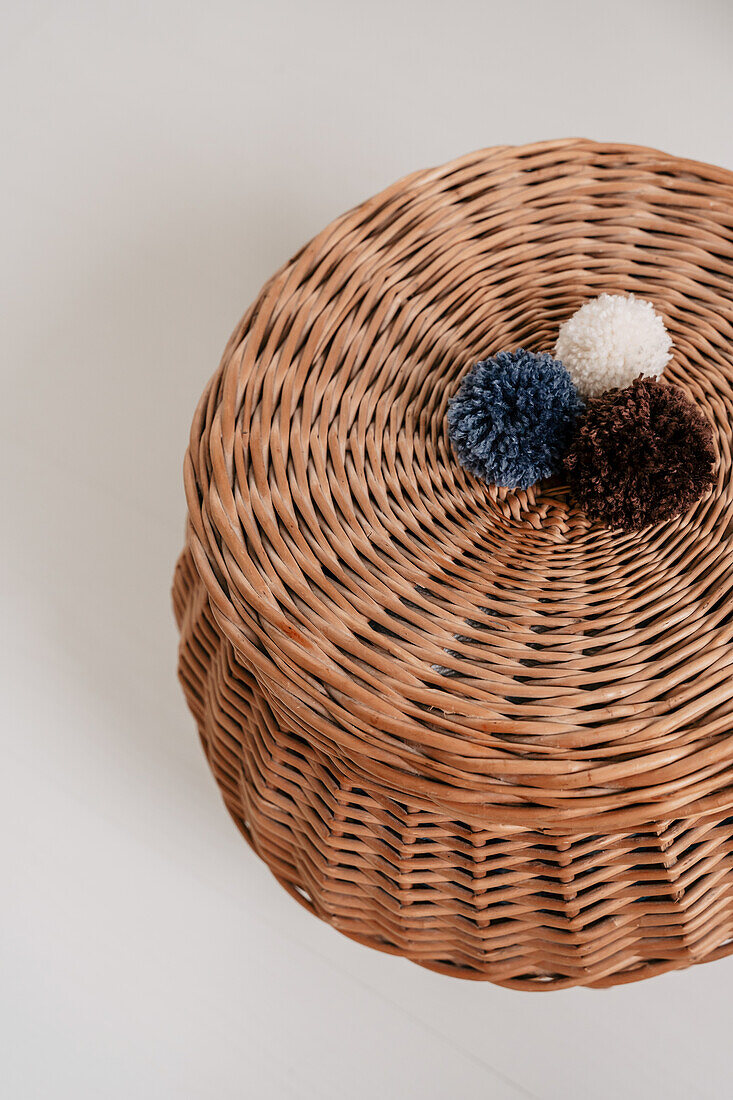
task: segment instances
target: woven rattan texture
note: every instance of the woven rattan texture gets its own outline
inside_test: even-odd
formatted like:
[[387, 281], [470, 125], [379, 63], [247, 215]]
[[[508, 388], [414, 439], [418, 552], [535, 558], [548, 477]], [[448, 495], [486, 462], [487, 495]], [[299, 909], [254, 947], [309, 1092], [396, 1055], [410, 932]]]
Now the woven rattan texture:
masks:
[[[733, 498], [730, 482], [733, 379], [733, 174], [645, 149], [577, 140], [486, 150], [407, 178], [332, 223], [273, 277], [238, 326], [196, 412], [184, 471], [190, 522], [173, 592], [181, 632], [180, 675], [208, 757], [232, 816], [280, 881], [313, 912], [358, 940], [446, 972], [526, 988], [615, 984], [733, 951]], [[657, 527], [626, 534], [590, 524], [559, 481], [512, 493], [478, 483], [455, 463], [445, 431], [446, 404], [471, 361], [503, 348], [552, 350], [559, 323], [599, 292], [634, 292], [655, 303], [676, 348], [666, 374], [696, 401], [713, 423], [718, 457], [715, 488], [686, 515]]]

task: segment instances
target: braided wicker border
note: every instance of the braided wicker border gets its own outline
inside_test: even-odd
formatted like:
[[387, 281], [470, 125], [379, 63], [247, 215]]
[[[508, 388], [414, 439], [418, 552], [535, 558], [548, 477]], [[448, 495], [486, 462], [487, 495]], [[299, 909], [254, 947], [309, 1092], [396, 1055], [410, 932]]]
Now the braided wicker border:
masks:
[[[333, 222], [273, 277], [238, 326], [196, 411], [184, 470], [190, 522], [174, 585], [182, 684], [227, 806], [251, 844], [291, 893], [343, 933], [435, 969], [527, 989], [616, 984], [733, 951], [733, 604], [733, 501], [730, 483], [733, 378], [733, 173], [641, 148], [573, 140], [485, 150], [403, 180]], [[715, 489], [684, 516], [641, 532], [623, 533], [591, 525], [557, 481], [513, 493], [480, 484], [456, 464], [445, 433], [446, 404], [469, 363], [500, 348], [551, 350], [560, 322], [600, 291], [635, 293], [654, 302], [673, 338], [676, 355], [665, 373], [699, 404], [714, 426], [719, 459]]]

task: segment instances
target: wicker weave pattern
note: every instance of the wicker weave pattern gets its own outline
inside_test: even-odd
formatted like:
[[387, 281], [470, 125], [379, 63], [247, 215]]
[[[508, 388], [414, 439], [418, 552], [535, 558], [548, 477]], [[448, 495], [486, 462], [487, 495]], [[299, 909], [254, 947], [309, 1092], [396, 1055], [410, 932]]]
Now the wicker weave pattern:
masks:
[[[733, 388], [733, 174], [652, 151], [579, 140], [487, 150], [403, 180], [334, 222], [270, 280], [233, 335], [196, 412], [185, 469], [189, 519], [187, 545], [176, 572], [174, 601], [181, 632], [180, 675], [210, 762], [231, 814], [283, 884], [316, 913], [352, 937], [440, 970], [525, 988], [615, 984], [733, 951], [733, 614], [733, 499], [730, 483]], [[557, 482], [514, 493], [484, 486], [457, 466], [447, 440], [444, 411], [462, 373], [473, 360], [506, 346], [551, 351], [560, 321], [600, 291], [636, 293], [653, 301], [672, 335], [676, 352], [666, 376], [686, 389], [714, 424], [719, 459], [716, 488], [684, 517], [628, 535], [591, 525]]]

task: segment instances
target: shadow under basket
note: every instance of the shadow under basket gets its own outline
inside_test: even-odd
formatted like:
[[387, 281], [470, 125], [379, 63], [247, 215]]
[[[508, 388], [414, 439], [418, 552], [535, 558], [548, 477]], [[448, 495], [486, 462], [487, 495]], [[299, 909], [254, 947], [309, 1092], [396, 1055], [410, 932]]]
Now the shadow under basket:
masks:
[[[444, 973], [525, 989], [613, 985], [719, 957], [733, 950], [733, 506], [730, 481], [733, 398], [733, 173], [641, 148], [573, 140], [485, 150], [406, 178], [332, 223], [272, 278], [237, 327], [196, 411], [186, 462], [187, 542], [175, 575], [174, 603], [181, 634], [179, 675], [227, 808], [254, 849], [292, 895], [342, 933]], [[673, 337], [674, 357], [664, 374], [698, 404], [713, 425], [718, 458], [715, 486], [688, 514], [629, 534], [590, 523], [558, 481], [514, 493], [484, 485], [458, 466], [446, 437], [446, 405], [470, 363], [501, 348], [552, 350], [559, 325], [584, 302], [603, 291], [651, 299]]]

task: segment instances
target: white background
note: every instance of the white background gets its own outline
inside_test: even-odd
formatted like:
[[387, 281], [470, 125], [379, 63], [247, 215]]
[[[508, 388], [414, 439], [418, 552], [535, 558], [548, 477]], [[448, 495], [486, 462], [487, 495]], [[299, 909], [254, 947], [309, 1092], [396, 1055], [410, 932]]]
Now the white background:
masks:
[[575, 135], [648, 144], [733, 168], [732, 6], [725, 0], [674, 2], [385, 2], [221, 3], [4, 1], [0, 7], [0, 179], [2, 308], [0, 433], [2, 808], [0, 1091], [11, 1100], [299, 1098], [655, 1098], [728, 1097], [733, 1077], [730, 960], [611, 991], [523, 994], [442, 977], [353, 944], [298, 908], [245, 846], [222, 806], [175, 679], [176, 638], [168, 591], [183, 530], [182, 456], [195, 403], [238, 317], [272, 271], [330, 219], [405, 173], [481, 146]]

